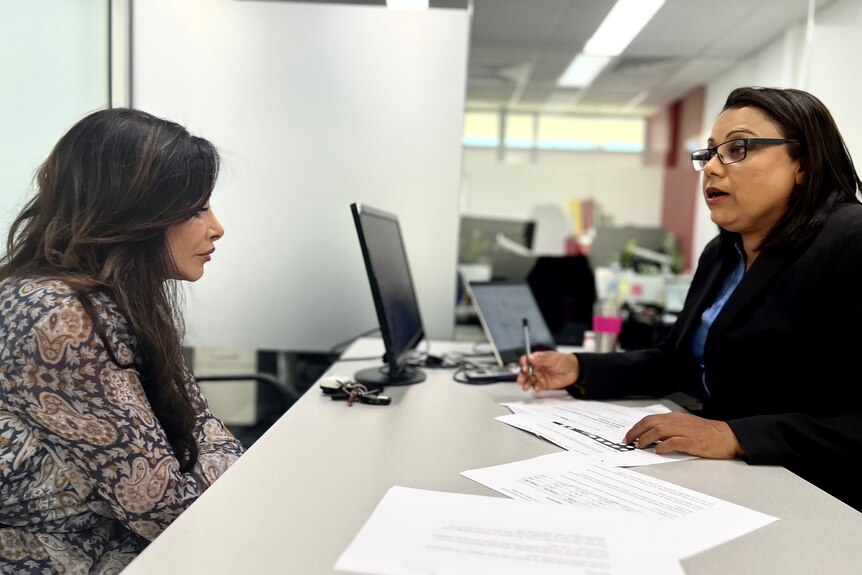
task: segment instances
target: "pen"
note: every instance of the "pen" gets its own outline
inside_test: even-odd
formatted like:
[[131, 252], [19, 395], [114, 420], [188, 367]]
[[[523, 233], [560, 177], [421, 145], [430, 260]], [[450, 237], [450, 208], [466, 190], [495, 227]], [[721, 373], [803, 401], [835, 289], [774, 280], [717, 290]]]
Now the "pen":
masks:
[[[531, 346], [529, 329], [528, 318], [523, 318], [522, 322], [523, 326], [525, 347], [526, 355], [529, 357], [531, 353]], [[528, 373], [532, 375], [533, 370], [532, 365], [528, 363]]]

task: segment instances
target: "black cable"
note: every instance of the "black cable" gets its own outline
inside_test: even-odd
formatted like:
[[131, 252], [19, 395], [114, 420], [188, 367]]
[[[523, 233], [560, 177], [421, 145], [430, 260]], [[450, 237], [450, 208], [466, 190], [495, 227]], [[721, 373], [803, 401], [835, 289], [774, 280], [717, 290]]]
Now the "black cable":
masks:
[[357, 339], [374, 333], [380, 331], [379, 326], [365, 331], [348, 339], [338, 343], [331, 348], [328, 353], [332, 355], [338, 356], [352, 343]]
[[462, 367], [463, 368], [456, 369], [453, 373], [452, 377], [454, 381], [461, 383], [472, 383], [465, 378], [467, 377], [459, 378], [460, 374], [461, 376], [467, 369]]
[[512, 380], [500, 379], [491, 379], [471, 380], [461, 375], [468, 369], [465, 367], [460, 367], [453, 374], [453, 380], [460, 383], [464, 383], [470, 385], [484, 385], [498, 383], [508, 381]]
[[410, 352], [408, 359], [408, 365], [416, 367], [425, 366], [426, 360], [430, 354], [430, 341], [426, 338], [422, 340], [425, 350], [415, 349]]

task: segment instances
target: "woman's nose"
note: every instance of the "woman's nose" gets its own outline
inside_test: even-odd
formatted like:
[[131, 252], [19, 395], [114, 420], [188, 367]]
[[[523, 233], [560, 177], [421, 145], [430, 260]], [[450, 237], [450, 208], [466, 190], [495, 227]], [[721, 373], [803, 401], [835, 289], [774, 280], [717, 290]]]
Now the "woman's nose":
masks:
[[210, 224], [211, 236], [210, 236], [213, 241], [220, 239], [224, 234], [224, 228], [216, 217], [214, 213], [210, 209], [210, 213], [212, 220]]

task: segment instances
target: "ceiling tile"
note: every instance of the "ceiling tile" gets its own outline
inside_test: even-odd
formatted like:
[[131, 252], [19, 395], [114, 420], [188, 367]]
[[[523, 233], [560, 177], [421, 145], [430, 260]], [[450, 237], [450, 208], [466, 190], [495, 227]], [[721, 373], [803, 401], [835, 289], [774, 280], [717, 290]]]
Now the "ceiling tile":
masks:
[[[667, 0], [653, 19], [618, 59], [602, 72], [592, 86], [580, 93], [574, 92], [568, 110], [583, 113], [602, 113], [651, 114], [726, 71], [735, 62], [745, 58], [781, 36], [789, 27], [805, 21], [809, 0], [725, 0], [719, 4], [711, 0]], [[473, 0], [474, 7], [468, 69], [468, 97], [472, 105], [479, 96], [485, 105], [503, 109], [510, 107], [539, 109], [544, 104], [549, 111], [559, 111], [569, 96], [554, 84], [614, 4], [615, 0]], [[649, 94], [636, 109], [625, 111], [621, 108], [645, 90]], [[818, 10], [835, 0], [817, 0]]]

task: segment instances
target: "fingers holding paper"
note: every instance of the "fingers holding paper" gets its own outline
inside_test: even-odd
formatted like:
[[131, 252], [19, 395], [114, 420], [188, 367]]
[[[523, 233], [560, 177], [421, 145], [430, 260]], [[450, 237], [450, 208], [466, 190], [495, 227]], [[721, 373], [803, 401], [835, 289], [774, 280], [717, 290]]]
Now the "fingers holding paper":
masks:
[[633, 426], [626, 434], [624, 442], [642, 448], [654, 446], [656, 454], [666, 454], [676, 451], [705, 458], [730, 459], [745, 454], [731, 428], [726, 422], [706, 419], [687, 413], [674, 412], [646, 416]]
[[536, 391], [562, 389], [575, 382], [579, 374], [580, 367], [577, 357], [573, 355], [550, 351], [543, 351], [521, 356], [519, 360], [520, 370], [517, 381], [524, 391], [534, 390]]

